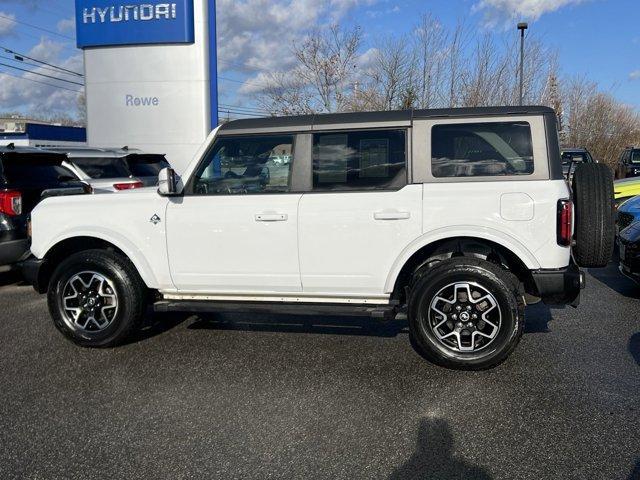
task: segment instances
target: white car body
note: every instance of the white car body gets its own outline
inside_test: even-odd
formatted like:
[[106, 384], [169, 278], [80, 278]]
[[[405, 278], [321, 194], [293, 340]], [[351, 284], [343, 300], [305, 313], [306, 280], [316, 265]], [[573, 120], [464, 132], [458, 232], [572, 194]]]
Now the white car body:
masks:
[[[32, 214], [33, 233], [31, 251], [40, 260], [60, 242], [78, 237], [92, 237], [114, 245], [132, 261], [147, 287], [158, 291], [164, 299], [326, 303], [389, 304], [404, 265], [422, 249], [443, 240], [465, 238], [483, 240], [504, 248], [530, 271], [565, 269], [571, 262], [570, 248], [557, 243], [557, 201], [571, 197], [566, 181], [550, 170], [548, 136], [541, 111], [512, 115], [467, 115], [463, 118], [435, 117], [396, 122], [407, 132], [411, 182], [398, 190], [370, 191], [306, 192], [277, 194], [161, 196], [155, 187], [126, 191], [106, 196], [50, 198], [40, 203]], [[529, 177], [460, 178], [444, 179], [430, 176], [427, 142], [433, 125], [477, 121], [498, 122], [515, 120], [530, 123], [536, 171]], [[213, 131], [189, 167], [182, 175], [181, 186], [186, 186], [211, 145], [224, 133], [224, 129]], [[349, 121], [338, 126], [326, 126], [317, 130], [351, 129]], [[371, 128], [390, 128], [391, 122], [371, 122]]]

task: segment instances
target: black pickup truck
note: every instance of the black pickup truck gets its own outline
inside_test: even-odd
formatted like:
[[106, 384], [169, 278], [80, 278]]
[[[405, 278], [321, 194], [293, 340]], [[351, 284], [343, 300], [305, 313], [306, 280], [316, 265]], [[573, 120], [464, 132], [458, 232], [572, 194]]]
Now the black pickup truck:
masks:
[[28, 222], [29, 214], [39, 201], [49, 196], [91, 193], [91, 188], [68, 169], [62, 166], [62, 162], [66, 159], [66, 155], [28, 147], [16, 147], [11, 144], [7, 146], [0, 146], [0, 267], [15, 264], [29, 255]]

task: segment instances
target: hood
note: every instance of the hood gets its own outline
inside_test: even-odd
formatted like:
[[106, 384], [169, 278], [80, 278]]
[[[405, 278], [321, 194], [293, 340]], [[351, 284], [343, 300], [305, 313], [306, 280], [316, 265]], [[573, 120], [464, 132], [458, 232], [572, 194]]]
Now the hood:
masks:
[[637, 215], [640, 211], [640, 195], [632, 198], [623, 203], [619, 208], [619, 212], [631, 213]]
[[614, 182], [614, 191], [617, 196], [634, 196], [640, 194], [640, 178], [636, 179], [630, 179], [618, 181]]

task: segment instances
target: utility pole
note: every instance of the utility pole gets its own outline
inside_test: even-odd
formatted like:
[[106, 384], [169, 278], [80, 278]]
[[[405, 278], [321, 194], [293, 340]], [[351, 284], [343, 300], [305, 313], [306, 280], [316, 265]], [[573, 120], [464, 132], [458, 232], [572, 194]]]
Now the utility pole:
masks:
[[524, 72], [524, 43], [525, 31], [528, 27], [528, 24], [524, 22], [517, 23], [517, 27], [520, 32], [520, 57], [519, 80], [519, 105], [522, 106], [523, 104], [523, 92], [524, 80], [523, 76]]

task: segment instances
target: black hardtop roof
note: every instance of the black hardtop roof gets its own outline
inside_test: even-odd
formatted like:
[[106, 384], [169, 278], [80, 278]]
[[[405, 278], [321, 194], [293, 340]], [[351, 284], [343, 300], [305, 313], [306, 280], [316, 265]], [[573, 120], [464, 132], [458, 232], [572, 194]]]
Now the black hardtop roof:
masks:
[[544, 106], [503, 106], [499, 107], [478, 107], [435, 109], [361, 112], [320, 114], [244, 119], [231, 121], [221, 126], [221, 132], [231, 132], [235, 130], [261, 129], [265, 128], [294, 129], [298, 127], [310, 127], [327, 125], [365, 123], [398, 122], [404, 121], [409, 122], [416, 119], [461, 117], [554, 114], [554, 110]]
[[14, 146], [8, 145], [0, 145], [0, 156], [7, 154], [20, 155], [20, 154], [37, 155], [58, 156], [66, 158], [66, 154], [59, 152], [45, 149], [45, 148], [22, 146]]

